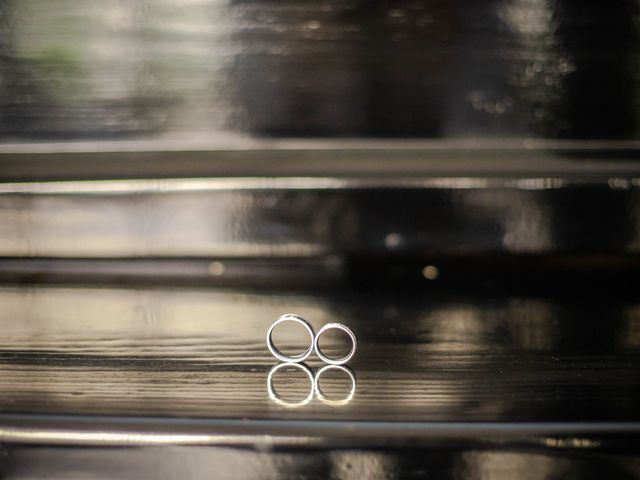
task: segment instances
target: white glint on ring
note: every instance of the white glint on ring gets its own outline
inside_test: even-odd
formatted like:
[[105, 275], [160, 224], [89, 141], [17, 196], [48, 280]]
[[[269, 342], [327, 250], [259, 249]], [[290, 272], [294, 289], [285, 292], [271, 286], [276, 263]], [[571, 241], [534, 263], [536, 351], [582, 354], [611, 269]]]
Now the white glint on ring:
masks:
[[[305, 364], [290, 362], [285, 363], [280, 363], [271, 368], [268, 374], [267, 383], [268, 394], [271, 399], [278, 404], [287, 407], [299, 407], [308, 404], [313, 399], [315, 392], [315, 384], [313, 372]], [[279, 370], [287, 367], [292, 367], [303, 371], [308, 377], [310, 384], [310, 390], [308, 396], [303, 400], [295, 402], [286, 401], [277, 393], [273, 385], [273, 375]]]
[[[354, 355], [356, 350], [357, 342], [355, 335], [349, 328], [342, 324], [338, 323], [330, 323], [323, 326], [316, 335], [314, 339], [313, 344], [316, 353], [321, 360], [332, 365], [341, 365], [348, 362]], [[331, 329], [338, 329], [344, 331], [349, 336], [352, 343], [352, 347], [349, 353], [344, 357], [337, 359], [332, 359], [323, 354], [319, 345], [319, 340], [322, 334]]]
[[[303, 318], [293, 314], [284, 314], [275, 321], [268, 330], [266, 339], [268, 348], [274, 357], [283, 362], [302, 362], [311, 354], [314, 348], [314, 339], [315, 337], [313, 329], [309, 323]], [[283, 322], [292, 322], [297, 323], [303, 326], [309, 335], [310, 339], [310, 344], [306, 351], [299, 355], [289, 356], [284, 355], [275, 345], [272, 338], [275, 327]]]

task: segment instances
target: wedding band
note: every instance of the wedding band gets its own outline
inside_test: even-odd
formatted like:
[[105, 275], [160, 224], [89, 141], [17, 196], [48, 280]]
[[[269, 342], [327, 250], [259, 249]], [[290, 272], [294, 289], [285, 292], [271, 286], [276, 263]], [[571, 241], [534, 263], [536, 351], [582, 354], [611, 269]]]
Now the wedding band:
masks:
[[[349, 328], [342, 324], [338, 323], [330, 323], [323, 326], [315, 336], [313, 342], [313, 346], [319, 358], [325, 362], [332, 365], [341, 365], [348, 362], [353, 356], [355, 354], [357, 342], [355, 335]], [[320, 336], [326, 331], [331, 329], [338, 329], [344, 331], [350, 337], [352, 344], [351, 351], [345, 356], [335, 360], [330, 358], [323, 354], [320, 348], [319, 343]]]
[[[271, 368], [268, 374], [267, 383], [268, 392], [269, 396], [272, 400], [280, 405], [287, 407], [297, 407], [305, 405], [313, 399], [315, 392], [315, 383], [313, 374], [309, 367], [300, 363], [289, 362], [285, 363], [280, 363]], [[273, 376], [280, 368], [293, 367], [302, 370], [308, 376], [310, 383], [310, 391], [307, 397], [301, 401], [295, 402], [289, 402], [282, 399], [273, 386]]]
[[[348, 367], [340, 365], [330, 365], [323, 366], [316, 374], [314, 380], [314, 388], [317, 398], [326, 404], [336, 406], [344, 405], [350, 402], [355, 395], [356, 385], [356, 380], [354, 375]], [[321, 375], [326, 371], [331, 369], [337, 369], [343, 371], [348, 375], [351, 381], [351, 388], [349, 394], [343, 399], [336, 400], [326, 397], [322, 391], [319, 382]]]
[[[285, 314], [280, 317], [272, 324], [267, 333], [267, 346], [274, 357], [281, 361], [290, 363], [291, 362], [302, 362], [311, 354], [314, 348], [314, 339], [315, 337], [313, 329], [309, 323], [301, 317], [293, 314]], [[273, 331], [276, 326], [287, 321], [297, 323], [303, 326], [309, 335], [311, 342], [307, 350], [301, 354], [289, 357], [285, 355], [274, 345], [272, 337]]]

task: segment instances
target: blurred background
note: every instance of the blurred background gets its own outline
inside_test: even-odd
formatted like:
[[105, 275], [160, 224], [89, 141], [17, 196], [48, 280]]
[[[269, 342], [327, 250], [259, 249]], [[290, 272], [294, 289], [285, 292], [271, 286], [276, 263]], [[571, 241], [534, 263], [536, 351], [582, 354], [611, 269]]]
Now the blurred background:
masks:
[[[297, 0], [48, 0], [0, 0], [0, 387], [0, 478], [203, 478], [216, 471], [216, 478], [556, 478], [640, 478], [640, 70], [639, 3], [559, 0]], [[316, 327], [339, 320], [358, 336], [358, 352], [350, 365], [356, 384], [354, 398], [337, 406], [314, 400], [292, 409], [268, 397], [267, 376], [276, 365], [263, 340], [269, 325], [283, 313], [300, 313]], [[301, 370], [282, 369], [275, 386], [291, 403], [304, 399], [310, 389]], [[328, 372], [321, 388], [334, 401], [349, 394], [349, 377]], [[277, 337], [284, 350], [302, 349], [305, 337], [290, 329]], [[327, 337], [322, 349], [337, 356], [346, 348], [343, 337]], [[314, 373], [322, 366], [313, 356], [308, 365]]]
[[637, 140], [638, 127], [638, 4], [632, 0], [621, 0], [605, 7], [598, 1], [575, 2], [570, 0], [410, 1], [325, 1], [201, 0], [107, 1], [95, 4], [71, 0], [43, 2], [4, 0], [0, 7], [0, 133], [4, 143], [51, 140], [162, 138], [224, 142], [234, 137], [361, 137], [451, 139], [490, 138], [600, 139]]

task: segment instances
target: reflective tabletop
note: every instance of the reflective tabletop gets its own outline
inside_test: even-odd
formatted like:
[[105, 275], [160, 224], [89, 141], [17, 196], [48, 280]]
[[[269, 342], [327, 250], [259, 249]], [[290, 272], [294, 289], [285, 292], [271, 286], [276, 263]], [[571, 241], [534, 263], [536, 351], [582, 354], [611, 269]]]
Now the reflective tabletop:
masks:
[[[0, 378], [3, 393], [0, 404], [3, 413], [151, 416], [230, 419], [429, 422], [640, 422], [637, 399], [640, 392], [640, 302], [627, 298], [604, 302], [592, 298], [558, 300], [553, 298], [518, 296], [462, 296], [426, 291], [421, 295], [397, 293], [312, 291], [290, 293], [166, 287], [3, 287], [0, 291], [2, 334], [0, 346]], [[265, 335], [272, 322], [282, 313], [296, 313], [308, 319], [317, 329], [327, 322], [342, 322], [355, 332], [359, 346], [348, 370], [326, 369], [318, 383], [330, 400], [346, 399], [356, 385], [349, 401], [325, 401], [318, 394], [307, 399], [322, 362], [313, 354], [304, 367], [280, 368], [272, 374], [272, 387], [281, 402], [269, 395], [268, 375], [279, 362], [267, 350]], [[302, 332], [283, 324], [274, 338], [285, 351], [305, 350], [309, 340]], [[342, 338], [327, 336], [322, 349], [336, 357], [345, 346]]]

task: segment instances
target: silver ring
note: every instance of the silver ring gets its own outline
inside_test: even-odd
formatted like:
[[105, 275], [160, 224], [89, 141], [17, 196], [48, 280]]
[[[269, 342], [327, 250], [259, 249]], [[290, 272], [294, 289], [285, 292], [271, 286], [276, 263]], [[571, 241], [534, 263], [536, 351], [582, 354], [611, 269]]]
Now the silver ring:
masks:
[[[356, 385], [356, 379], [350, 368], [340, 365], [330, 365], [323, 366], [316, 374], [314, 380], [314, 388], [317, 398], [326, 404], [334, 406], [340, 406], [349, 403], [355, 395]], [[331, 369], [337, 369], [347, 373], [351, 381], [352, 386], [348, 395], [343, 399], [338, 400], [330, 399], [324, 395], [320, 387], [319, 382], [322, 373]]]
[[[338, 323], [330, 323], [323, 326], [316, 335], [313, 342], [313, 345], [317, 355], [323, 361], [332, 365], [341, 365], [349, 361], [354, 355], [356, 350], [357, 342], [355, 335], [349, 328], [342, 324]], [[326, 331], [331, 329], [338, 329], [347, 333], [351, 340], [352, 344], [351, 351], [344, 357], [335, 360], [329, 358], [323, 354], [320, 348], [319, 343], [320, 336]]]
[[[284, 314], [275, 321], [268, 330], [266, 339], [268, 347], [272, 355], [282, 362], [302, 362], [312, 353], [314, 346], [314, 339], [315, 337], [313, 329], [309, 323], [303, 318], [293, 314]], [[283, 323], [289, 321], [291, 321], [299, 324], [303, 326], [309, 335], [312, 343], [304, 353], [290, 357], [285, 355], [274, 345], [272, 337], [273, 331], [278, 324]]]
[[[272, 400], [280, 405], [287, 407], [299, 407], [308, 404], [313, 399], [315, 392], [315, 384], [313, 372], [305, 364], [290, 362], [285, 363], [280, 363], [271, 368], [268, 374], [267, 383], [268, 392], [269, 396]], [[307, 374], [311, 386], [309, 394], [306, 398], [298, 402], [288, 402], [282, 399], [276, 391], [273, 385], [273, 375], [282, 368], [289, 367], [288, 366], [300, 369]]]

